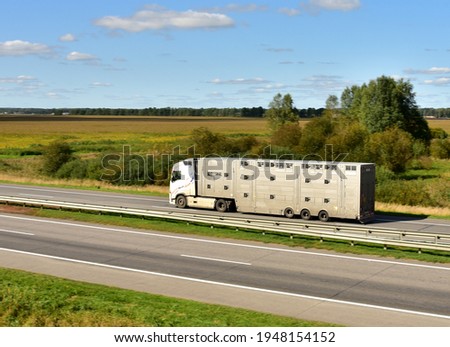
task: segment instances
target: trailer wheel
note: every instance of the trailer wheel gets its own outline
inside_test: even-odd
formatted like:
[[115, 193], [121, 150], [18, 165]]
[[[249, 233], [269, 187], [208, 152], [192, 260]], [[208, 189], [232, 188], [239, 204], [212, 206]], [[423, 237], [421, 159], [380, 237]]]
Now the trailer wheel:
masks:
[[180, 195], [176, 197], [176, 199], [175, 203], [178, 208], [186, 208], [187, 206], [187, 200], [185, 196], [184, 195]]
[[307, 209], [303, 209], [300, 213], [301, 218], [304, 220], [309, 220], [311, 217], [310, 211]]
[[293, 218], [295, 216], [295, 212], [294, 211], [291, 207], [287, 207], [284, 211], [283, 213], [286, 218]]
[[319, 212], [318, 217], [320, 221], [324, 222], [328, 222], [329, 220], [329, 215], [327, 211], [323, 210]]
[[219, 212], [226, 212], [228, 210], [228, 206], [227, 202], [223, 199], [217, 199], [215, 205], [215, 209]]

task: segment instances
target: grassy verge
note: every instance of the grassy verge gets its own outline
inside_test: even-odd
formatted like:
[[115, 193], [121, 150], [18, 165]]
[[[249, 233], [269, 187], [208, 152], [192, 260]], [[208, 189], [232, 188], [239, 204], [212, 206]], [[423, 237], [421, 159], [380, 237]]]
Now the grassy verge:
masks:
[[424, 250], [419, 254], [417, 249], [394, 247], [390, 247], [385, 250], [382, 245], [361, 243], [357, 243], [353, 245], [348, 241], [343, 241], [330, 239], [326, 239], [322, 241], [318, 238], [304, 236], [296, 236], [292, 238], [287, 234], [267, 232], [263, 234], [259, 231], [253, 230], [236, 230], [232, 228], [222, 227], [216, 227], [212, 228], [204, 225], [188, 224], [176, 221], [168, 221], [153, 219], [147, 219], [128, 217], [122, 217], [111, 215], [101, 215], [88, 213], [45, 209], [21, 208], [10, 206], [5, 207], [0, 205], [0, 211], [25, 213], [40, 217], [51, 218], [55, 218], [101, 224], [135, 228], [144, 230], [150, 230], [168, 232], [191, 235], [196, 235], [241, 240], [255, 241], [264, 243], [279, 244], [291, 247], [297, 247], [328, 250], [342, 253], [346, 253], [362, 255], [369, 255], [394, 258], [399, 259], [410, 259], [428, 262], [439, 263], [450, 263], [450, 253], [430, 250]]
[[105, 326], [159, 326], [163, 327], [174, 326], [281, 326], [330, 326], [330, 324], [295, 319], [217, 305], [209, 305], [187, 300], [175, 299], [162, 296], [56, 278], [51, 276], [34, 274], [21, 271], [0, 268], [0, 276], [2, 284], [0, 288], [0, 326], [82, 326], [86, 327]]

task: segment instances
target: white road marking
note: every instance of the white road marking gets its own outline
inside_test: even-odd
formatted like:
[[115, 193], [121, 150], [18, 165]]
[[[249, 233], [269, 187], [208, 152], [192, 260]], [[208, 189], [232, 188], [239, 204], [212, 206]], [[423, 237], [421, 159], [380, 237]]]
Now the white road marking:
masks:
[[325, 298], [293, 293], [278, 291], [255, 287], [246, 286], [214, 281], [198, 279], [184, 276], [180, 276], [156, 272], [136, 269], [100, 263], [92, 262], [69, 258], [48, 255], [10, 249], [0, 248], [0, 251], [2, 251], [40, 257], [68, 262], [88, 265], [112, 269], [145, 274], [188, 281], [192, 282], [216, 285], [226, 287], [235, 288], [266, 293], [275, 294], [306, 299], [315, 300], [322, 302], [326, 302], [347, 305], [369, 308], [395, 312], [444, 319], [450, 319], [450, 316], [424, 312], [381, 306], [348, 301]]
[[0, 218], [14, 219], [42, 223], [61, 225], [106, 231], [123, 233], [128, 234], [135, 234], [150, 237], [156, 237], [188, 241], [224, 245], [252, 249], [266, 250], [280, 252], [306, 255], [332, 258], [375, 263], [412, 267], [432, 269], [437, 270], [450, 271], [450, 267], [439, 266], [415, 263], [411, 263], [396, 261], [348, 256], [344, 255], [321, 253], [316, 252], [291, 249], [278, 248], [266, 246], [261, 246], [235, 243], [223, 241], [210, 240], [198, 238], [163, 234], [148, 232], [128, 230], [107, 227], [67, 222], [63, 222], [52, 220], [13, 216], [0, 214]]
[[0, 229], [0, 232], [10, 233], [17, 234], [32, 236], [36, 235], [35, 234], [26, 232], [17, 231], [4, 229]]
[[252, 264], [250, 263], [235, 261], [228, 260], [222, 259], [213, 258], [196, 256], [190, 255], [181, 254], [180, 256], [183, 257], [196, 259], [212, 261], [219, 262], [229, 263], [242, 265], [251, 266]]

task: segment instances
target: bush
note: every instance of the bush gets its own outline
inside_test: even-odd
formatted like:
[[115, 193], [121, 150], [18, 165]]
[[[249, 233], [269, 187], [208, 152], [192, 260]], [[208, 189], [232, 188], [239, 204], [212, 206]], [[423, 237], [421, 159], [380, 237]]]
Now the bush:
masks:
[[450, 193], [450, 183], [447, 179], [441, 178], [436, 180], [424, 180], [420, 179], [412, 180], [386, 180], [377, 182], [376, 191], [376, 197], [377, 201], [404, 205], [415, 206], [448, 207], [449, 205], [448, 197]]
[[194, 129], [192, 133], [192, 137], [195, 147], [195, 154], [203, 156], [210, 155], [224, 156], [235, 155], [245, 155], [254, 147], [258, 145], [258, 142], [255, 137], [251, 136], [242, 137], [237, 139], [233, 139], [225, 136], [224, 134], [215, 133], [204, 127], [199, 127], [201, 128]]
[[55, 176], [60, 168], [67, 163], [73, 159], [73, 151], [69, 144], [65, 142], [57, 140], [51, 143], [45, 148], [43, 156], [43, 172], [50, 176]]
[[430, 149], [430, 153], [434, 158], [443, 159], [449, 159], [450, 157], [450, 141], [448, 138], [442, 139], [436, 139], [438, 138], [431, 140]]
[[278, 146], [287, 148], [292, 149], [299, 145], [302, 133], [300, 126], [296, 123], [288, 123], [282, 125], [273, 133], [272, 138], [272, 144]]
[[431, 131], [431, 135], [433, 139], [444, 139], [448, 138], [448, 134], [447, 133], [444, 129], [440, 128], [432, 128]]
[[87, 175], [87, 162], [83, 161], [79, 159], [75, 159], [68, 162], [62, 165], [60, 169], [56, 172], [54, 176], [57, 178], [68, 179], [85, 179]]
[[412, 136], [408, 133], [398, 128], [391, 128], [382, 132], [371, 134], [366, 144], [366, 152], [371, 161], [375, 162], [376, 164], [385, 166], [388, 169], [395, 173], [397, 173], [405, 171], [406, 165], [413, 156], [413, 148], [412, 150], [413, 143]]

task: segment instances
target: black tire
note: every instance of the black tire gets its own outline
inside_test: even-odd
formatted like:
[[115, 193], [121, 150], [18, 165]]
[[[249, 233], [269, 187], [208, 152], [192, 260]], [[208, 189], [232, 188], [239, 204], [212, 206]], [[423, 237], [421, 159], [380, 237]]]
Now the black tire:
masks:
[[328, 222], [329, 220], [329, 215], [327, 211], [323, 210], [319, 212], [318, 217], [320, 221], [324, 222]]
[[228, 205], [226, 200], [222, 199], [217, 199], [215, 203], [215, 207], [216, 211], [220, 212], [224, 212], [228, 211]]
[[187, 200], [185, 196], [184, 195], [180, 195], [176, 197], [175, 203], [178, 208], [186, 208], [187, 206]]
[[295, 212], [292, 207], [289, 207], [285, 208], [285, 209], [283, 213], [285, 217], [290, 219], [294, 217], [295, 216]]
[[304, 220], [310, 220], [311, 216], [311, 214], [309, 210], [307, 209], [303, 209], [300, 213], [301, 218]]

